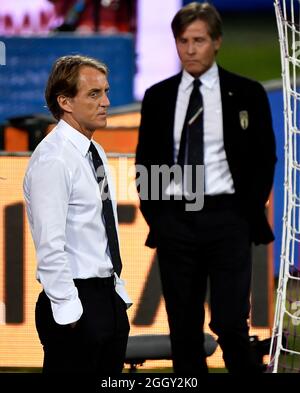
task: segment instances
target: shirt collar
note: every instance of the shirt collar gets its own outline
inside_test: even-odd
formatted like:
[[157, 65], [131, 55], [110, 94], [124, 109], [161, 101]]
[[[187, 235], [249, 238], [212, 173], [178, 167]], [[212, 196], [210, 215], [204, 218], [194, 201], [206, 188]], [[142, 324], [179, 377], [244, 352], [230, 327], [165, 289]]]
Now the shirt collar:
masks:
[[[217, 80], [218, 78], [218, 67], [215, 61], [212, 66], [203, 74], [199, 78], [202, 84], [211, 89]], [[191, 75], [185, 70], [183, 70], [182, 79], [182, 86], [184, 90], [188, 90], [191, 87], [194, 80], [194, 77]]]
[[63, 120], [61, 119], [57, 125], [57, 129], [64, 134], [65, 137], [70, 140], [70, 141], [79, 151], [84, 157], [87, 155], [90, 145], [91, 142], [87, 137]]

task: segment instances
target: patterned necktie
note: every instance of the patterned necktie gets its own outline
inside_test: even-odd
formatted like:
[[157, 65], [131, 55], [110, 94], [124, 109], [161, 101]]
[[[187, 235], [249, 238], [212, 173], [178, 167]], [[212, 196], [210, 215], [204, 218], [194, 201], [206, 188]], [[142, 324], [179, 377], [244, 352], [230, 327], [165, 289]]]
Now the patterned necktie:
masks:
[[111, 200], [109, 188], [107, 180], [105, 173], [103, 162], [96, 148], [92, 142], [91, 143], [89, 149], [92, 154], [92, 159], [95, 170], [97, 175], [97, 179], [98, 183], [103, 183], [101, 195], [103, 207], [102, 212], [104, 218], [107, 236], [108, 240], [108, 244], [112, 262], [114, 271], [120, 276], [122, 265], [121, 259], [117, 232], [116, 228], [116, 224]]
[[188, 107], [181, 137], [179, 152], [177, 162], [183, 169], [184, 165], [190, 165], [192, 169], [192, 182], [193, 180], [192, 188], [195, 189], [196, 174], [195, 167], [197, 165], [203, 165], [204, 161], [203, 138], [203, 102], [201, 93], [199, 88], [201, 84], [200, 79], [195, 79], [193, 83], [193, 89], [190, 96]]

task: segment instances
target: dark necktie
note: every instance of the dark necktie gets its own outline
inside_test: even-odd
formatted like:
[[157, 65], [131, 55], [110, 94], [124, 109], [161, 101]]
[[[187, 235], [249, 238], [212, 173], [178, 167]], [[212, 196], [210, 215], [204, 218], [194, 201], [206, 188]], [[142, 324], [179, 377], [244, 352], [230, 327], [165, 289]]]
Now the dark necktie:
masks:
[[190, 96], [188, 107], [182, 132], [177, 162], [183, 169], [185, 164], [192, 166], [193, 182], [192, 187], [194, 191], [195, 178], [194, 177], [196, 173], [195, 168], [196, 165], [203, 165], [204, 161], [203, 154], [204, 156], [203, 143], [203, 102], [199, 87], [200, 87], [201, 83], [199, 79], [195, 79], [193, 83], [193, 89]]
[[114, 214], [107, 179], [105, 173], [103, 162], [96, 148], [92, 142], [91, 142], [89, 150], [92, 154], [92, 159], [95, 170], [97, 175], [97, 179], [98, 183], [103, 182], [101, 195], [103, 207], [102, 213], [104, 218], [108, 242], [109, 249], [111, 256], [114, 271], [120, 276], [122, 265], [120, 254], [119, 245]]

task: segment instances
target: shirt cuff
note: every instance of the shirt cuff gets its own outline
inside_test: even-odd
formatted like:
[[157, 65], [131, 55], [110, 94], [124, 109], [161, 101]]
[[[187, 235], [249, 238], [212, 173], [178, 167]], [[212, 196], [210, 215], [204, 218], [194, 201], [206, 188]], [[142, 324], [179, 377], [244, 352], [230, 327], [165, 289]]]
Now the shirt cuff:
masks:
[[127, 292], [125, 288], [125, 281], [119, 278], [117, 274], [115, 273], [114, 272], [115, 280], [115, 290], [120, 297], [122, 298], [126, 305], [127, 309], [133, 304], [133, 303]]
[[78, 296], [73, 300], [65, 301], [65, 302], [58, 304], [51, 302], [51, 306], [54, 319], [57, 324], [62, 325], [66, 325], [75, 322], [79, 320], [83, 312], [83, 308], [80, 300]]

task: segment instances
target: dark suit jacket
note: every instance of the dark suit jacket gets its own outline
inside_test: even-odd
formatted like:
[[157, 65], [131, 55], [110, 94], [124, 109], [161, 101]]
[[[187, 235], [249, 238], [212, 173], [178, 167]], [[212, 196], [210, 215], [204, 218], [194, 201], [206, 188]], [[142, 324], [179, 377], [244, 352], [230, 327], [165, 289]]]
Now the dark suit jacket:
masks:
[[[266, 244], [275, 239], [265, 216], [265, 205], [267, 201], [272, 187], [276, 160], [275, 141], [269, 104], [267, 96], [262, 86], [257, 82], [229, 72], [219, 67], [220, 82], [223, 117], [223, 132], [225, 149], [229, 166], [233, 179], [238, 204], [250, 223], [251, 239], [255, 244]], [[154, 85], [146, 91], [142, 104], [139, 138], [136, 155], [136, 164], [144, 165], [149, 170], [152, 165], [174, 165], [174, 140], [173, 135], [176, 99], [182, 72], [172, 77]], [[141, 210], [150, 228], [150, 232], [146, 244], [150, 247], [157, 246], [155, 224], [166, 201], [141, 200]], [[242, 129], [240, 117], [242, 111], [247, 111], [249, 124], [246, 129]]]

